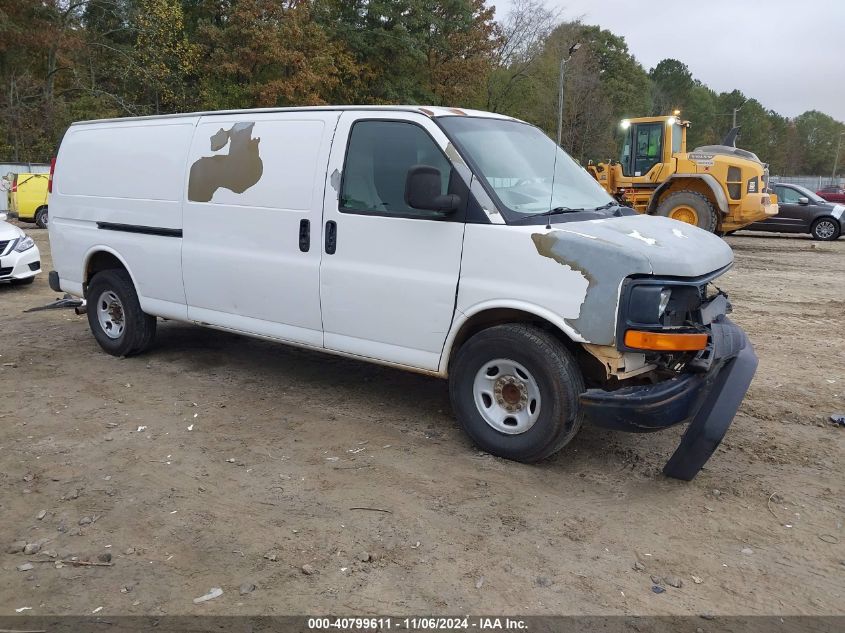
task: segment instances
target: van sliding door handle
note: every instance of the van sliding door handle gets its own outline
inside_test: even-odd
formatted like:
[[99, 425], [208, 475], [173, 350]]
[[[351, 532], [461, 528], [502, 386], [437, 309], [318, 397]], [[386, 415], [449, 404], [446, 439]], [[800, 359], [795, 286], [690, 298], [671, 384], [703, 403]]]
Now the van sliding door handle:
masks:
[[334, 254], [336, 250], [337, 240], [337, 226], [335, 221], [329, 221], [326, 223], [325, 244], [325, 252], [328, 254]]
[[310, 221], [306, 219], [301, 219], [299, 227], [299, 249], [303, 252], [308, 252], [310, 248]]

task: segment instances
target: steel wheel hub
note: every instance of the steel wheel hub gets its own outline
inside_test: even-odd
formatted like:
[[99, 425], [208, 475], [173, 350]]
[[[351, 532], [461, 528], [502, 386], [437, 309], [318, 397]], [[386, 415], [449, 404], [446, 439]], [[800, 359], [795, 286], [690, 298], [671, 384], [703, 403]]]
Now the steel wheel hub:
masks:
[[121, 337], [125, 329], [125, 316], [122, 303], [116, 294], [112, 291], [104, 291], [100, 296], [97, 302], [97, 315], [99, 323], [104, 333], [111, 339], [117, 339]]
[[530, 429], [538, 420], [540, 409], [540, 395], [539, 386], [535, 379], [525, 367], [509, 359], [496, 359], [483, 364], [476, 374], [473, 385], [474, 400], [481, 416], [492, 428], [502, 433], [512, 435], [523, 433]]

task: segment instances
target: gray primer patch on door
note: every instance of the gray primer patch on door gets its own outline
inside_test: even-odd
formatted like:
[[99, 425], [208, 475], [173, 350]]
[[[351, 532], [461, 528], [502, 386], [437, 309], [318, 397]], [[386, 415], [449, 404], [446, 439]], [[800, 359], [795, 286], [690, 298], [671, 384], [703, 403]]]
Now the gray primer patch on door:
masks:
[[263, 163], [259, 153], [260, 138], [252, 138], [253, 122], [235, 123], [229, 130], [221, 129], [210, 137], [210, 150], [219, 151], [229, 144], [229, 150], [227, 154], [203, 157], [192, 164], [189, 175], [188, 200], [198, 202], [209, 202], [218, 189], [225, 188], [239, 195], [256, 184], [263, 174]]
[[554, 231], [545, 234], [537, 233], [530, 235], [538, 253], [583, 274], [589, 284], [577, 318], [565, 320], [588, 342], [600, 345], [610, 345], [614, 343], [619, 291], [623, 279], [629, 275], [651, 273], [651, 266], [646, 257], [635, 251], [628, 251], [606, 240], [585, 238], [576, 234], [562, 231]]

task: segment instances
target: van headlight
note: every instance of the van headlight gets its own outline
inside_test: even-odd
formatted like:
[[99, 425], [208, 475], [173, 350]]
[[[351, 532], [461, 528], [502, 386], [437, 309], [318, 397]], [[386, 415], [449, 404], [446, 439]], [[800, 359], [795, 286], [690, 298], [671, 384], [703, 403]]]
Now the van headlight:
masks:
[[632, 287], [628, 301], [626, 317], [633, 323], [657, 325], [662, 324], [672, 298], [673, 291], [671, 287], [654, 284], [639, 284]]
[[35, 246], [34, 240], [30, 237], [24, 233], [24, 236], [19, 239], [17, 244], [14, 249], [17, 252], [23, 252], [32, 248]]
[[662, 319], [665, 313], [670, 301], [672, 294], [671, 288], [664, 288], [660, 291], [660, 295], [658, 307], [658, 318]]

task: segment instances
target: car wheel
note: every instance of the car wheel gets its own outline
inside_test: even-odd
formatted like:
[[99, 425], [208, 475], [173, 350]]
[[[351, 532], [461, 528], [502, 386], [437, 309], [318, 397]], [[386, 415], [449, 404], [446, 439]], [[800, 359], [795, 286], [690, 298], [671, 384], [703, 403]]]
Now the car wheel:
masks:
[[810, 232], [813, 239], [823, 241], [830, 241], [835, 240], [839, 237], [841, 229], [836, 219], [828, 217], [823, 217], [816, 220], [811, 227]]
[[21, 279], [15, 279], [11, 280], [11, 285], [28, 285], [33, 283], [36, 277], [32, 276], [27, 278]]
[[143, 352], [153, 341], [156, 329], [156, 318], [143, 312], [130, 276], [125, 270], [112, 269], [96, 273], [90, 283], [86, 292], [88, 321], [95, 339], [106, 352], [116, 356], [129, 356]]
[[685, 190], [673, 193], [664, 198], [657, 207], [656, 215], [667, 217], [693, 225], [712, 233], [716, 231], [718, 223], [718, 215], [716, 210], [705, 196], [697, 192]]
[[579, 395], [585, 390], [583, 377], [572, 355], [558, 339], [539, 328], [521, 324], [507, 324], [489, 328], [473, 336], [459, 348], [450, 369], [449, 384], [451, 402], [460, 425], [476, 444], [487, 452], [505, 458], [523, 462], [538, 461], [558, 451], [575, 437], [582, 423]]
[[46, 229], [48, 225], [48, 207], [43, 207], [38, 209], [35, 216], [35, 222], [37, 226], [43, 229]]

